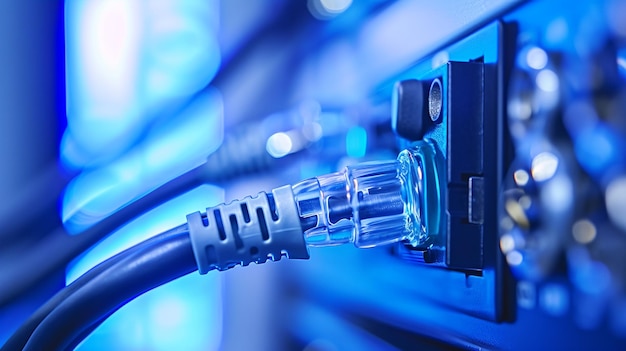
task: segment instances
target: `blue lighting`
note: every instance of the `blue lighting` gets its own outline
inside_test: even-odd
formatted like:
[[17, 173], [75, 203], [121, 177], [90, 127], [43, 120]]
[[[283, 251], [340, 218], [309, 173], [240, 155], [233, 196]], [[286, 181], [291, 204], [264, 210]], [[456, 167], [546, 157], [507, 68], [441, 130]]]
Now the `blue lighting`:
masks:
[[622, 150], [624, 150], [622, 141], [617, 133], [602, 122], [598, 122], [595, 126], [591, 126], [581, 131], [575, 140], [575, 150], [577, 158], [586, 171], [599, 180], [609, 175], [610, 171], [617, 167], [621, 166], [624, 155]]
[[617, 56], [616, 58], [619, 72], [622, 77], [622, 78], [626, 78], [626, 48], [620, 48], [617, 52]]
[[115, 313], [102, 324], [78, 346], [76, 350], [125, 350], [129, 351], [140, 350], [167, 351], [171, 350], [202, 351], [217, 350], [221, 341], [222, 325], [221, 289], [220, 276], [216, 274], [201, 275], [194, 273], [155, 289], [131, 301]]
[[216, 73], [220, 63], [220, 53], [216, 35], [218, 3], [199, 0], [183, 1], [159, 0], [140, 2], [120, 0], [81, 0], [65, 2], [67, 113], [68, 127], [64, 134], [61, 147], [61, 159], [68, 168], [81, 168], [106, 163], [130, 149], [143, 136], [142, 131], [159, 121], [163, 112], [184, 102], [187, 98], [209, 84]]
[[349, 129], [346, 135], [346, 152], [348, 156], [355, 158], [361, 158], [365, 156], [367, 149], [367, 132], [364, 128], [360, 127], [354, 127]]
[[287, 133], [280, 132], [272, 135], [268, 140], [266, 144], [266, 150], [271, 156], [275, 158], [279, 158], [283, 157], [287, 155], [291, 152], [293, 147], [293, 143], [290, 137]]
[[220, 145], [223, 135], [223, 121], [221, 96], [216, 90], [207, 90], [199, 96], [183, 111], [174, 118], [149, 131], [142, 143], [113, 162], [95, 169], [84, 171], [69, 184], [64, 195], [62, 207], [62, 216], [64, 224], [70, 232], [79, 232], [112, 213], [136, 197], [202, 163], [208, 155]]
[[[219, 3], [200, 0], [154, 0], [147, 2], [118, 0], [65, 1], [66, 72], [67, 126], [60, 145], [60, 159], [65, 167], [80, 171], [67, 187], [63, 196], [62, 215], [64, 224], [70, 233], [80, 231], [116, 211], [135, 198], [197, 166], [221, 144], [223, 136], [223, 106], [221, 92], [207, 87], [216, 74], [220, 64], [220, 52], [217, 37]], [[130, 302], [103, 323], [79, 346], [78, 350], [214, 350], [219, 347], [222, 325], [220, 277], [214, 274], [203, 276], [192, 274], [147, 293]], [[204, 185], [157, 207], [118, 230], [68, 266], [66, 279], [69, 283], [101, 261], [160, 232], [184, 223], [186, 214], [204, 209], [223, 201], [224, 194], [221, 188]]]

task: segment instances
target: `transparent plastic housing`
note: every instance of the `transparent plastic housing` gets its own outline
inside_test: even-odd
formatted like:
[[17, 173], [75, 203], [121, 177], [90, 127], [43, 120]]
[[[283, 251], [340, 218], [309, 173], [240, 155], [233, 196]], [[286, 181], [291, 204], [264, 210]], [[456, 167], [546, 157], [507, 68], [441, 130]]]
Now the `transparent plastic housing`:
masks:
[[371, 247], [404, 240], [416, 247], [430, 245], [440, 233], [441, 213], [440, 173], [435, 146], [426, 140], [415, 146], [400, 153], [397, 160], [367, 163], [346, 167], [343, 171], [305, 180], [293, 186], [293, 190], [305, 239], [310, 246], [324, 246], [344, 244], [352, 242], [358, 247]]

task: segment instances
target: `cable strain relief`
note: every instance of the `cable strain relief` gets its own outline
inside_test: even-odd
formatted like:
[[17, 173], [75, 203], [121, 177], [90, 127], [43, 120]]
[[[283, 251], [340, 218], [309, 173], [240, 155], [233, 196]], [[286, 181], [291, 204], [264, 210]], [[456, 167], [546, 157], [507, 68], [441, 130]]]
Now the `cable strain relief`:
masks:
[[192, 245], [200, 274], [204, 274], [213, 269], [226, 270], [237, 265], [245, 266], [252, 262], [263, 263], [269, 258], [273, 261], [278, 261], [284, 256], [293, 259], [308, 259], [309, 255], [303, 234], [291, 186], [285, 186], [273, 190], [272, 194], [260, 193], [255, 197], [250, 197], [206, 209], [206, 216], [198, 212], [189, 214], [187, 218]]

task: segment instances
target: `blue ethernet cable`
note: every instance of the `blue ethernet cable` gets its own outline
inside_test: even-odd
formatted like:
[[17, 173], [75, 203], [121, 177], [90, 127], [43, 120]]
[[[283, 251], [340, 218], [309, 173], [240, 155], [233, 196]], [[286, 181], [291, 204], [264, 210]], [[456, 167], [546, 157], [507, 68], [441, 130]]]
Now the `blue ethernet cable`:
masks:
[[226, 270], [238, 265], [246, 266], [253, 262], [261, 264], [269, 260], [276, 261], [284, 257], [292, 259], [309, 259], [308, 246], [328, 246], [352, 243], [361, 249], [402, 241], [417, 247], [429, 246], [441, 238], [441, 194], [442, 158], [434, 144], [428, 141], [421, 141], [414, 146], [401, 152], [396, 160], [366, 163], [346, 167], [343, 171], [307, 179], [292, 186], [284, 186], [265, 193], [209, 208], [204, 213], [196, 212], [188, 215], [186, 224], [131, 248], [100, 264], [61, 291], [45, 304], [14, 334], [0, 350], [65, 349], [76, 345], [109, 316], [133, 298], [172, 280], [196, 270], [203, 274], [211, 270]]
[[240, 264], [246, 265], [252, 262], [263, 263], [269, 258], [275, 260], [285, 256], [290, 258], [309, 259], [307, 246], [330, 246], [351, 243], [360, 248], [374, 247], [403, 240], [416, 247], [425, 247], [440, 238], [441, 225], [440, 158], [434, 143], [423, 141], [401, 152], [396, 160], [365, 163], [346, 167], [343, 171], [304, 180], [292, 186], [285, 186], [275, 189], [269, 194], [264, 193], [207, 209], [205, 217], [199, 212], [188, 215], [188, 226], [199, 271], [202, 275], [212, 269], [224, 270]]

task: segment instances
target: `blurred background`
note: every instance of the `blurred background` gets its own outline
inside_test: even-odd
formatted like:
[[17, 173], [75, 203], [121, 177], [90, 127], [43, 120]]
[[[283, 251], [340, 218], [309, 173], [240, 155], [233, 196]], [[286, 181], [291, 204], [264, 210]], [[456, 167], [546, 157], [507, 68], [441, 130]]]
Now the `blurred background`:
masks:
[[[444, 45], [524, 5], [514, 0], [472, 0], [460, 2], [365, 0], [233, 0], [225, 1], [185, 0], [92, 0], [42, 1], [29, 0], [3, 3], [0, 21], [0, 222], [7, 235], [2, 237], [2, 270], [9, 270], [27, 248], [58, 226], [75, 236], [154, 189], [206, 162], [212, 170], [194, 187], [131, 221], [17, 298], [0, 307], [0, 343], [37, 307], [59, 288], [109, 256], [185, 221], [185, 215], [224, 202], [341, 169], [345, 165], [371, 160], [393, 159], [406, 143], [391, 128], [392, 82], [424, 57], [441, 49]], [[503, 325], [479, 320], [473, 329], [463, 325], [476, 319], [429, 302], [412, 303], [418, 282], [407, 263], [383, 248], [364, 252], [344, 248], [312, 249], [310, 262], [278, 262], [202, 276], [194, 273], [133, 300], [112, 316], [81, 344], [78, 350], [352, 350], [439, 349], [454, 345], [505, 345], [504, 337], [524, 345], [523, 328], [509, 321]], [[588, 17], [583, 5], [552, 21], [553, 43], [566, 42], [591, 50], [583, 39], [595, 34], [616, 37], [618, 76], [624, 78], [624, 25], [611, 26], [611, 12], [625, 14], [622, 3], [609, 1], [593, 8]], [[568, 313], [549, 310], [547, 316], [521, 315], [524, 325], [554, 322]], [[520, 26], [523, 40], [552, 43], [537, 25]], [[562, 306], [570, 284], [551, 285], [548, 307]], [[603, 268], [584, 266], [582, 280], [613, 267], [608, 263]], [[590, 32], [582, 39], [572, 28], [580, 16]], [[613, 316], [612, 329], [626, 335], [626, 319]], [[623, 134], [614, 135], [607, 152], [624, 144]], [[524, 118], [512, 119], [512, 135], [525, 126]], [[604, 316], [582, 329], [604, 329]], [[597, 143], [608, 142], [606, 132], [591, 135]], [[605, 186], [625, 192], [623, 183], [608, 181]], [[584, 144], [579, 147], [589, 155], [604, 154]], [[626, 308], [622, 294], [612, 308]], [[581, 326], [564, 324], [563, 333]], [[623, 202], [607, 209], [621, 212]], [[569, 50], [556, 44], [546, 50]], [[466, 336], [481, 327], [483, 335]], [[614, 232], [624, 232], [623, 219]], [[594, 302], [608, 307], [608, 298]], [[400, 299], [384, 299], [385, 292]], [[615, 122], [623, 128], [622, 114]], [[47, 265], [45, 256], [36, 265]], [[514, 145], [523, 150], [526, 141]]]

